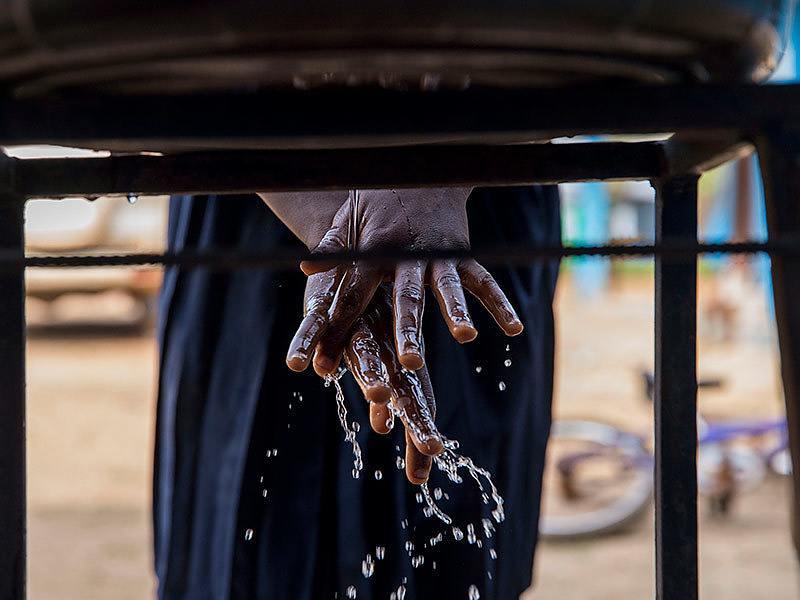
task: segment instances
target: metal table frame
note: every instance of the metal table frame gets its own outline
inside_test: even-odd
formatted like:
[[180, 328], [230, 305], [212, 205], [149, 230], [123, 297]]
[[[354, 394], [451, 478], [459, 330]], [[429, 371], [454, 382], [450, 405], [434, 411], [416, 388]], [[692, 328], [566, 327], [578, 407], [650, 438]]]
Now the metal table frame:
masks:
[[[656, 245], [642, 250], [656, 255], [655, 286], [656, 597], [663, 600], [693, 600], [698, 596], [696, 440], [696, 297], [697, 255], [707, 250], [768, 251], [772, 254], [773, 281], [792, 456], [800, 462], [800, 237], [800, 86], [640, 86], [548, 90], [481, 90], [431, 93], [355, 90], [291, 91], [176, 97], [117, 98], [97, 96], [69, 96], [26, 99], [0, 98], [0, 144], [48, 143], [84, 147], [151, 148], [216, 148], [206, 152], [175, 152], [165, 155], [115, 155], [110, 158], [22, 160], [0, 156], [0, 537], [0, 600], [25, 598], [25, 368], [24, 267], [59, 262], [24, 257], [23, 208], [27, 198], [117, 194], [198, 193], [467, 185], [498, 185], [620, 179], [649, 179], [656, 189]], [[770, 242], [710, 247], [697, 245], [697, 181], [700, 173], [734, 157], [750, 142], [758, 148], [765, 185]], [[678, 132], [668, 142], [544, 144], [506, 145], [510, 139], [539, 139], [582, 134]], [[191, 265], [191, 257], [125, 257], [102, 264], [130, 264], [158, 261]], [[279, 267], [297, 260], [295, 256], [250, 257], [250, 266]], [[510, 259], [523, 260], [552, 257], [559, 249], [526, 248]], [[474, 142], [460, 145], [421, 145], [444, 138]], [[99, 259], [82, 257], [62, 264], [101, 264]], [[286, 150], [234, 150], [243, 147], [293, 147]], [[796, 517], [800, 485], [795, 477], [793, 510]], [[390, 147], [368, 147], [389, 141], [410, 145]], [[302, 149], [322, 143], [337, 150]], [[193, 258], [196, 264], [214, 264], [201, 256]], [[795, 517], [794, 540], [800, 539]]]

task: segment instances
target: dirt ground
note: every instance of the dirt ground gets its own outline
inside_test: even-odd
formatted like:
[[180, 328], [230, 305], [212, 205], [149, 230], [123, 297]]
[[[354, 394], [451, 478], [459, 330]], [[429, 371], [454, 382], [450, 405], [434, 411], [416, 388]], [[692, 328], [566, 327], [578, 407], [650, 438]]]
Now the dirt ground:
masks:
[[[127, 600], [151, 597], [149, 502], [154, 403], [155, 349], [153, 338], [140, 336], [44, 337], [40, 334], [29, 341], [28, 361], [29, 519], [29, 587], [31, 599]], [[652, 288], [644, 278], [616, 284], [608, 294], [595, 300], [581, 299], [566, 279], [561, 284], [557, 308], [559, 351], [556, 409], [558, 415], [599, 418], [645, 432], [650, 426], [651, 408], [642, 401], [637, 371], [652, 364]], [[701, 531], [701, 582], [703, 597], [718, 600], [798, 599], [798, 571], [788, 543], [788, 483], [774, 476], [740, 501], [730, 519], [720, 520], [703, 516]], [[538, 556], [536, 591], [524, 594], [524, 600], [620, 599], [653, 597], [653, 519], [647, 519], [633, 531], [595, 541], [542, 545]], [[779, 413], [781, 400], [774, 343], [761, 296], [751, 288], [737, 291], [737, 325], [732, 341], [716, 341], [701, 322], [699, 371], [702, 376], [725, 376], [725, 387], [701, 396], [702, 410], [717, 416], [773, 415]], [[700, 302], [707, 307], [719, 290], [704, 284]]]

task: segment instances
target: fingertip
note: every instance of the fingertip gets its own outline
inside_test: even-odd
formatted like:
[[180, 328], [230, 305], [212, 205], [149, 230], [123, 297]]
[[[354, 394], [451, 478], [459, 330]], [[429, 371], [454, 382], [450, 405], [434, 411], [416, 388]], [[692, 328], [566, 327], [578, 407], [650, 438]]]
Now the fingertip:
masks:
[[427, 483], [430, 473], [431, 468], [423, 466], [415, 467], [407, 466], [406, 473], [407, 478], [410, 483], [416, 485]]
[[524, 330], [524, 326], [522, 322], [518, 320], [514, 320], [506, 325], [505, 331], [508, 335], [512, 337], [520, 335]]
[[409, 370], [414, 371], [421, 369], [424, 365], [424, 359], [420, 354], [416, 353], [407, 353], [399, 356], [398, 359], [400, 363], [404, 368]]
[[382, 382], [378, 382], [365, 389], [365, 396], [368, 401], [380, 405], [384, 405], [388, 403], [391, 398], [391, 390], [388, 385]]
[[300, 266], [301, 271], [307, 276], [311, 276], [329, 270], [329, 268], [326, 268], [326, 264], [318, 261], [301, 261]]
[[416, 473], [407, 473], [407, 478], [410, 483], [414, 485], [421, 485], [427, 482], [429, 473], [425, 473], [425, 472], [421, 470]]
[[432, 457], [437, 456], [443, 452], [444, 447], [441, 441], [438, 437], [430, 437], [424, 442], [415, 444], [422, 454]]
[[339, 361], [325, 355], [317, 353], [314, 357], [313, 362], [313, 366], [316, 373], [323, 378], [334, 373], [338, 367]]
[[393, 422], [387, 407], [371, 405], [369, 413], [370, 424], [374, 432], [382, 435], [386, 435], [392, 431], [392, 426]]
[[452, 335], [459, 343], [464, 344], [475, 340], [478, 335], [477, 329], [471, 323], [459, 323], [454, 326], [452, 330]]
[[296, 353], [291, 355], [287, 356], [286, 363], [289, 369], [295, 372], [303, 372], [307, 368], [308, 364], [308, 357]]

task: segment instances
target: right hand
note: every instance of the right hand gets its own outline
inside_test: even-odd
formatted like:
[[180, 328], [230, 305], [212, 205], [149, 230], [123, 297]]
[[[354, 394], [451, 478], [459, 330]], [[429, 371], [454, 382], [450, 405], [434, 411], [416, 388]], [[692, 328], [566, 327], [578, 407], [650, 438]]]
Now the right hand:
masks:
[[[398, 362], [405, 368], [416, 371], [424, 365], [421, 328], [426, 283], [433, 289], [443, 316], [453, 337], [461, 343], [469, 342], [478, 335], [467, 307], [464, 289], [476, 296], [506, 334], [512, 336], [522, 333], [523, 325], [504, 293], [491, 275], [473, 259], [439, 259], [404, 262], [389, 270], [364, 262], [342, 265], [329, 261], [303, 262], [301, 267], [307, 275], [326, 273], [325, 311], [309, 309], [290, 346], [286, 362], [292, 370], [303, 371], [312, 359], [315, 370], [322, 376], [336, 372], [352, 325], [367, 308], [381, 282], [388, 279], [393, 282], [393, 335]], [[358, 250], [465, 250], [470, 247], [465, 203], [469, 189], [418, 189], [414, 190], [366, 190], [360, 194]], [[318, 256], [347, 249], [348, 228], [351, 218], [351, 203], [346, 201], [338, 211], [330, 228], [314, 250]]]
[[[406, 476], [411, 483], [420, 484], [426, 482], [432, 466], [432, 459], [443, 451], [442, 437], [435, 425], [436, 404], [427, 368], [423, 367], [416, 371], [406, 370], [399, 361], [393, 338], [392, 315], [392, 295], [389, 286], [381, 286], [363, 314], [357, 319], [350, 332], [344, 355], [345, 361], [369, 404], [370, 425], [377, 434], [388, 434], [395, 420], [390, 404], [404, 426], [406, 443], [405, 458]], [[331, 271], [309, 276], [306, 292], [306, 312], [327, 312], [332, 299], [329, 289], [331, 279], [336, 277]]]

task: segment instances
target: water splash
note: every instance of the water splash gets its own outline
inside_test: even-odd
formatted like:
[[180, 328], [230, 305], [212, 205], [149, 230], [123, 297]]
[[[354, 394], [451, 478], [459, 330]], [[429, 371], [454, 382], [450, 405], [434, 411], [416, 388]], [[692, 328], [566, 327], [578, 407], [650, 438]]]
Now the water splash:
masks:
[[[438, 506], [431, 495], [429, 489], [427, 481], [421, 485], [422, 494], [425, 501], [432, 514], [437, 516], [441, 521], [447, 525], [451, 525], [453, 521], [451, 517], [442, 511]], [[436, 489], [441, 492], [439, 488]]]
[[[354, 457], [352, 475], [354, 479], [358, 479], [363, 468], [363, 463], [361, 449], [356, 437], [358, 429], [349, 427], [347, 418], [348, 414], [344, 399], [344, 394], [340, 383], [340, 379], [346, 371], [341, 369], [334, 375], [330, 375], [326, 376], [325, 381], [326, 386], [334, 385], [336, 394], [337, 413], [340, 424], [345, 433], [345, 441], [351, 444]], [[357, 427], [358, 423], [354, 421], [353, 425]]]

